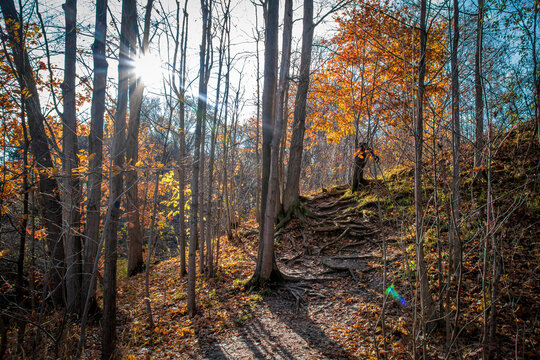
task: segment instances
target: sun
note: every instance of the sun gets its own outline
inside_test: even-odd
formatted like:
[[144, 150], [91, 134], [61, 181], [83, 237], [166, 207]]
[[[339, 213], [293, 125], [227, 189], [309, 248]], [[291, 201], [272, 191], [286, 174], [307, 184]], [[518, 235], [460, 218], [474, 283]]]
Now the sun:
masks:
[[162, 66], [162, 62], [159, 56], [155, 54], [151, 53], [147, 53], [139, 57], [134, 61], [134, 71], [137, 76], [141, 79], [146, 87], [157, 88], [161, 87], [164, 74]]

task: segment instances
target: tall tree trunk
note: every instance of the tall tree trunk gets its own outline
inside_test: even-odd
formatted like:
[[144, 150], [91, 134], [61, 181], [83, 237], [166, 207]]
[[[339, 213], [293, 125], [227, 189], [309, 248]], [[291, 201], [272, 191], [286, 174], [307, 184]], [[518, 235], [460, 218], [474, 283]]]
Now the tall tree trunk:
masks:
[[21, 88], [27, 90], [26, 105], [28, 123], [31, 140], [31, 147], [37, 166], [40, 170], [39, 179], [40, 207], [44, 225], [47, 235], [48, 254], [52, 263], [49, 274], [48, 285], [53, 301], [56, 305], [61, 305], [63, 301], [62, 283], [64, 272], [64, 246], [61, 238], [62, 210], [59, 195], [58, 183], [52, 175], [54, 167], [44, 125], [45, 119], [42, 112], [33, 72], [25, 45], [17, 35], [16, 29], [23, 26], [14, 5], [13, 0], [0, 0], [0, 6], [6, 25], [7, 34], [13, 45], [12, 50], [18, 81]]
[[449, 238], [451, 249], [453, 265], [453, 269], [458, 269], [461, 262], [461, 246], [459, 236], [458, 227], [460, 219], [460, 198], [459, 194], [460, 174], [460, 166], [459, 162], [460, 150], [460, 140], [461, 134], [460, 125], [459, 110], [460, 106], [459, 101], [459, 79], [457, 54], [459, 43], [459, 13], [458, 0], [453, 0], [453, 20], [452, 24], [453, 34], [451, 58], [452, 88], [452, 136], [453, 150], [452, 154], [453, 166], [452, 191], [451, 196], [451, 221], [449, 234]]
[[63, 126], [63, 165], [64, 178], [63, 199], [64, 203], [63, 214], [63, 229], [66, 252], [66, 288], [67, 310], [69, 314], [77, 314], [81, 313], [82, 301], [81, 293], [82, 285], [82, 253], [81, 237], [77, 234], [80, 223], [80, 190], [78, 174], [73, 172], [78, 166], [77, 150], [78, 152], [75, 93], [76, 63], [77, 38], [76, 27], [77, 0], [67, 0], [63, 6], [66, 24], [64, 80], [62, 84], [64, 111], [62, 116]]
[[[280, 198], [282, 200], [285, 189], [285, 177], [286, 173], [285, 162], [285, 153], [287, 146], [287, 134], [289, 115], [289, 100], [290, 82], [288, 82], [285, 90], [283, 110], [282, 117], [283, 121], [282, 128], [282, 139], [280, 148], [279, 161], [279, 185], [280, 187], [279, 192]], [[283, 204], [280, 202], [280, 207]]]
[[203, 274], [205, 270], [205, 228], [206, 224], [204, 219], [205, 219], [204, 193], [204, 184], [205, 162], [206, 124], [207, 124], [206, 115], [206, 101], [205, 99], [204, 108], [202, 119], [201, 134], [201, 145], [200, 156], [199, 163], [200, 161], [199, 198], [199, 204], [200, 208], [199, 215], [199, 237], [198, 241], [199, 257], [199, 273]]
[[134, 45], [130, 43], [128, 34], [130, 21], [133, 21], [133, 14], [136, 14], [136, 0], [122, 0], [122, 12], [119, 61], [118, 69], [119, 79], [117, 105], [112, 143], [112, 158], [110, 176], [110, 187], [108, 211], [110, 218], [104, 229], [105, 243], [104, 285], [103, 300], [103, 327], [102, 350], [102, 359], [107, 360], [114, 358], [116, 341], [116, 281], [117, 259], [117, 237], [118, 221], [121, 213], [120, 207], [123, 185], [123, 181], [126, 121], [128, 102], [130, 59], [131, 50]]
[[180, 58], [179, 81], [179, 89], [178, 93], [179, 101], [180, 139], [179, 170], [178, 175], [179, 179], [179, 221], [180, 243], [180, 275], [182, 276], [186, 275], [186, 233], [185, 210], [185, 185], [186, 153], [185, 130], [185, 86], [186, 64], [186, 53], [187, 47], [188, 25], [187, 0], [186, 0], [184, 6], [181, 39], [181, 44], [180, 44], [182, 51]]
[[310, 77], [311, 54], [313, 39], [314, 26], [313, 21], [313, 0], [304, 0], [304, 7], [302, 49], [301, 54], [298, 88], [295, 100], [293, 129], [289, 154], [290, 154], [287, 173], [287, 181], [285, 191], [283, 197], [283, 203], [284, 211], [288, 213], [299, 204], [299, 185], [301, 170], [304, 134], [305, 130], [306, 106]]
[[202, 275], [205, 271], [205, 246], [207, 214], [204, 204], [204, 181], [205, 175], [206, 145], [207, 119], [207, 88], [209, 80], [211, 67], [213, 60], [212, 36], [211, 32], [212, 26], [212, 17], [210, 12], [207, 27], [206, 25], [207, 39], [205, 55], [204, 87], [205, 89], [205, 98], [203, 102], [202, 115], [201, 145], [200, 164], [200, 177], [199, 200], [200, 207], [199, 216], [199, 271]]
[[[144, 89], [144, 85], [141, 78], [133, 72], [130, 77], [129, 92], [130, 118], [129, 116], [126, 144], [126, 166], [127, 166], [125, 178], [126, 196], [126, 206], [128, 221], [128, 275], [131, 276], [136, 274], [141, 271], [143, 267], [142, 246], [142, 231], [140, 223], [138, 185], [138, 173], [136, 168], [136, 164], [138, 160], [138, 138], [140, 123], [140, 116], [143, 98]], [[131, 16], [130, 28], [128, 41], [133, 45], [132, 53], [131, 57], [144, 56], [148, 50], [151, 13], [153, 4], [153, 0], [147, 1], [144, 23], [142, 51], [138, 55], [136, 45], [138, 32], [137, 15], [136, 10]]]
[[232, 239], [231, 218], [229, 202], [229, 193], [228, 170], [231, 165], [229, 163], [229, 146], [231, 142], [228, 121], [228, 105], [230, 85], [230, 74], [232, 65], [232, 61], [230, 51], [230, 32], [227, 32], [227, 57], [226, 55], [227, 70], [225, 76], [225, 87], [222, 106], [220, 112], [224, 109], [223, 116], [219, 115], [223, 120], [223, 146], [222, 144], [223, 151], [223, 169], [221, 203], [224, 209], [223, 213], [224, 223], [225, 221], [224, 227], [229, 241], [233, 240]]
[[94, 261], [97, 253], [100, 236], [101, 202], [102, 169], [103, 157], [103, 128], [105, 107], [106, 85], [108, 65], [105, 52], [107, 29], [107, 0], [98, 0], [96, 4], [96, 17], [94, 42], [92, 46], [93, 51], [94, 75], [93, 94], [91, 108], [91, 127], [89, 137], [89, 165], [88, 188], [85, 253], [85, 265], [83, 289], [86, 293], [90, 292], [90, 305], [94, 311], [97, 307], [95, 292], [95, 285], [90, 288], [90, 281], [92, 274]]
[[[257, 98], [256, 107], [256, 139], [255, 144], [257, 177], [256, 200], [256, 218], [260, 225], [263, 222], [261, 218], [261, 163], [259, 147], [260, 139], [260, 119], [261, 115], [260, 92], [260, 62], [259, 49], [260, 35], [258, 23], [258, 5], [253, 2], [255, 9], [255, 20], [256, 42], [256, 94]], [[262, 251], [262, 245], [258, 248]]]
[[[263, 282], [270, 281], [273, 270], [278, 277], [280, 275], [274, 260], [274, 226], [276, 218], [277, 203], [279, 199], [279, 157], [280, 143], [282, 132], [284, 99], [288, 80], [289, 65], [291, 49], [292, 29], [292, 0], [286, 0], [284, 16], [283, 45], [279, 82], [273, 102], [275, 119], [271, 145], [271, 164], [270, 169], [267, 202], [264, 219], [264, 230], [262, 242], [263, 242], [263, 254], [261, 276]], [[269, 20], [272, 13], [269, 7]], [[277, 43], [275, 50], [277, 58]], [[275, 36], [277, 39], [277, 28]]]
[[192, 192], [191, 196], [192, 200], [190, 212], [190, 237], [188, 267], [188, 275], [187, 298], [188, 312], [191, 317], [196, 313], [196, 296], [195, 292], [196, 272], [196, 255], [198, 236], [199, 187], [200, 157], [200, 152], [202, 125], [207, 94], [207, 76], [206, 72], [207, 68], [206, 56], [207, 44], [208, 38], [210, 34], [209, 23], [211, 7], [211, 3], [207, 0], [201, 0], [201, 6], [203, 19], [202, 24], [202, 39], [200, 49], [200, 67], [199, 90], [196, 119], [196, 123], [192, 172], [191, 188]]
[[483, 100], [482, 64], [483, 44], [483, 30], [484, 0], [478, 0], [478, 11], [477, 20], [476, 39], [475, 62], [475, 119], [476, 123], [475, 132], [475, 146], [474, 167], [477, 168], [481, 167], [482, 162], [483, 140], [483, 109], [484, 105]]
[[259, 234], [258, 256], [255, 271], [249, 285], [258, 286], [262, 279], [262, 264], [265, 256], [264, 247], [264, 228], [266, 224], [265, 214], [267, 206], [267, 200], [271, 161], [271, 145], [273, 132], [274, 114], [274, 104], [277, 80], [278, 38], [279, 0], [267, 0], [265, 3], [265, 41], [264, 64], [264, 75], [262, 104], [262, 133], [263, 137], [262, 146], [262, 167], [261, 190], [261, 204]]
[[276, 128], [279, 124], [280, 131], [278, 135], [280, 139], [278, 146], [276, 161], [277, 171], [276, 210], [276, 215], [279, 213], [281, 196], [283, 191], [281, 190], [283, 170], [283, 160], [286, 142], [286, 138], [281, 141], [286, 133], [286, 128], [288, 113], [288, 97], [289, 81], [290, 63], [292, 42], [293, 12], [292, 1], [286, 0], [284, 14], [284, 25], [282, 37], [282, 52], [278, 86], [276, 91], [275, 118]]
[[216, 147], [218, 127], [218, 108], [220, 96], [223, 65], [225, 54], [225, 48], [224, 48], [226, 33], [230, 31], [230, 19], [229, 14], [230, 4], [230, 0], [225, 4], [225, 9], [221, 35], [220, 38], [219, 55], [216, 94], [211, 132], [211, 142], [208, 179], [208, 190], [206, 214], [207, 218], [206, 241], [207, 254], [206, 258], [207, 268], [207, 273], [209, 277], [215, 277], [212, 242], [213, 229], [215, 225], [213, 221], [211, 221], [212, 215], [212, 205], [214, 178], [214, 168]]
[[539, 142], [540, 142], [540, 74], [538, 54], [538, 24], [540, 12], [540, 1], [534, 1], [533, 7], [531, 10], [534, 14], [532, 24], [533, 22], [532, 30], [533, 31], [529, 30], [528, 35], [531, 41], [533, 70], [534, 94], [534, 114], [536, 122], [536, 130]]
[[414, 183], [415, 187], [414, 191], [415, 199], [415, 226], [416, 230], [415, 237], [418, 277], [420, 285], [420, 298], [422, 317], [423, 324], [432, 316], [434, 307], [432, 298], [430, 293], [424, 254], [423, 208], [422, 203], [422, 161], [423, 139], [423, 105], [425, 89], [425, 63], [427, 39], [426, 24], [426, 15], [427, 9], [426, 0], [421, 0], [420, 15], [420, 59], [418, 69], [417, 111], [415, 131], [415, 164]]
[[[16, 294], [16, 300], [20, 309], [24, 309], [24, 265], [26, 254], [27, 227], [29, 215], [29, 186], [28, 155], [29, 142], [26, 123], [26, 116], [24, 94], [21, 94], [21, 124], [23, 135], [24, 144], [23, 147], [23, 165], [24, 167], [22, 172], [23, 180], [23, 212], [19, 230], [19, 234], [20, 238], [17, 265]], [[18, 321], [17, 350], [19, 354], [23, 350], [24, 336], [26, 326], [26, 322], [22, 319]], [[0, 350], [0, 359], [3, 356]]]

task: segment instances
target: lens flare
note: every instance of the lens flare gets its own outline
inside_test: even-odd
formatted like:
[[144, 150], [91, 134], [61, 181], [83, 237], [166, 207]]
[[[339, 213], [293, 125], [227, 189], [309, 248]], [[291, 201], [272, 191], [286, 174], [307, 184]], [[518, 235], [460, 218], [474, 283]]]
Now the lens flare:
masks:
[[385, 292], [387, 295], [391, 295], [392, 297], [400, 302], [402, 306], [406, 306], [407, 302], [399, 295], [395, 289], [393, 284], [387, 288]]

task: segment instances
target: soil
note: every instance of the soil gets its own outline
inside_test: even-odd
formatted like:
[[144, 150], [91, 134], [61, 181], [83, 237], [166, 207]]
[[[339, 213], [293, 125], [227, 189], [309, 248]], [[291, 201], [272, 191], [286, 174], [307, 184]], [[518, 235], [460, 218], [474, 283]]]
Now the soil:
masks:
[[203, 347], [205, 353], [199, 358], [206, 359], [341, 359], [360, 358], [353, 344], [348, 342], [341, 332], [358, 327], [360, 308], [371, 302], [381, 301], [382, 268], [378, 243], [380, 231], [356, 209], [356, 202], [345, 195], [346, 187], [339, 187], [302, 200], [307, 216], [302, 220], [294, 219], [280, 232], [278, 264], [281, 271], [296, 280], [287, 282], [267, 293], [251, 318], [231, 331], [228, 336]]

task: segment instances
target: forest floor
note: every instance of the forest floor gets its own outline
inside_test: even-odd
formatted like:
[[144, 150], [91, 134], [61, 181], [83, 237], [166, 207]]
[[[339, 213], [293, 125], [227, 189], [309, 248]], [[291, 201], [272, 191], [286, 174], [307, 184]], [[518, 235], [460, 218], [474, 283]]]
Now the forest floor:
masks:
[[337, 187], [303, 199], [308, 216], [302, 220], [294, 220], [277, 235], [279, 249], [278, 266], [283, 273], [295, 279], [278, 287], [264, 296], [250, 320], [235, 329], [231, 335], [214, 343], [202, 357], [212, 359], [328, 359], [365, 358], [368, 347], [362, 350], [363, 343], [373, 343], [373, 339], [356, 337], [354, 333], [363, 333], [366, 328], [375, 327], [374, 321], [363, 318], [360, 314], [376, 311], [382, 285], [382, 255], [377, 244], [381, 233], [371, 222], [358, 213], [357, 204], [353, 196], [346, 196], [346, 187]]
[[[372, 357], [374, 346], [379, 346], [382, 334], [377, 318], [380, 313], [383, 295], [381, 239], [386, 235], [384, 227], [365, 216], [354, 197], [342, 185], [302, 199], [307, 218], [293, 220], [276, 235], [279, 270], [296, 280], [259, 292], [245, 292], [243, 286], [252, 273], [255, 261], [258, 230], [254, 223], [245, 224], [238, 231], [238, 240], [221, 244], [223, 257], [218, 278], [199, 282], [199, 313], [193, 320], [186, 317], [185, 292], [186, 279], [178, 276], [178, 259], [172, 259], [159, 264], [151, 271], [151, 293], [155, 328], [149, 330], [143, 301], [142, 276], [123, 280], [119, 293], [120, 329], [119, 343], [123, 357], [142, 358], [256, 359], [360, 359]], [[400, 337], [407, 334], [400, 317], [403, 312], [402, 305], [389, 303], [387, 312], [395, 315], [386, 331], [393, 331]], [[98, 355], [99, 332], [92, 333], [94, 340], [87, 352], [88, 359]], [[396, 341], [392, 347], [405, 351], [400, 342]], [[392, 259], [397, 255], [387, 254]]]
[[[540, 145], [530, 140], [531, 130], [526, 128], [506, 134], [492, 161], [495, 220], [493, 236], [485, 236], [485, 178], [473, 181], [472, 156], [464, 157], [461, 198], [464, 216], [462, 221], [463, 265], [461, 280], [451, 279], [450, 290], [446, 294], [448, 248], [447, 230], [449, 199], [442, 194], [440, 208], [440, 232], [437, 236], [433, 206], [433, 178], [426, 180], [426, 213], [425, 254], [431, 290], [439, 314], [446, 311], [446, 324], [443, 316], [425, 337], [418, 337], [419, 307], [416, 302], [415, 275], [413, 172], [411, 168], [402, 168], [386, 173], [384, 178], [368, 180], [357, 193], [352, 194], [346, 186], [332, 186], [302, 197], [302, 215], [292, 220], [276, 234], [276, 260], [281, 272], [295, 279], [260, 291], [245, 290], [245, 285], [253, 273], [257, 254], [258, 226], [254, 220], [243, 223], [235, 231], [234, 240], [221, 239], [218, 276], [210, 279], [198, 274], [197, 285], [198, 314], [192, 318], [187, 315], [186, 296], [187, 276], [180, 276], [179, 258], [175, 257], [152, 265], [150, 269], [150, 295], [154, 326], [150, 327], [145, 307], [144, 274], [127, 278], [125, 259], [119, 262], [118, 278], [118, 355], [123, 359], [413, 359], [423, 350], [429, 359], [481, 359], [484, 321], [489, 321], [492, 265], [491, 245], [496, 241], [499, 259], [496, 310], [495, 359], [540, 359], [540, 301], [537, 294], [540, 284], [540, 180], [539, 171]], [[66, 323], [62, 312], [46, 315], [42, 328], [51, 336], [61, 333], [61, 341], [52, 342], [38, 339], [39, 332], [29, 328], [27, 353], [38, 353], [40, 358], [71, 358], [76, 347], [80, 331], [79, 323]], [[93, 317], [88, 326], [84, 359], [100, 358], [100, 318]], [[450, 174], [450, 156], [437, 160], [440, 172]], [[390, 285], [404, 298], [401, 302], [384, 292]], [[439, 187], [449, 189], [449, 182], [443, 178]], [[484, 271], [483, 254], [488, 254]], [[483, 294], [483, 274], [487, 291]], [[455, 326], [456, 308], [459, 315]]]
[[[470, 156], [465, 156], [462, 168], [462, 206], [466, 215], [463, 220], [462, 235], [464, 260], [461, 280], [451, 278], [450, 291], [445, 292], [448, 253], [447, 230], [449, 198], [441, 194], [439, 237], [431, 198], [427, 199], [425, 254], [432, 293], [440, 318], [435, 328], [430, 328], [427, 337], [418, 337], [419, 310], [415, 298], [414, 206], [412, 168], [395, 169], [379, 179], [366, 182], [358, 193], [353, 194], [344, 186], [330, 187], [301, 198], [304, 216], [292, 220], [275, 235], [277, 264], [283, 273], [296, 279], [263, 291], [245, 291], [244, 285], [253, 273], [259, 229], [254, 221], [244, 223], [237, 229], [235, 242], [222, 241], [219, 273], [215, 279], [206, 279], [200, 274], [198, 284], [198, 315], [193, 318], [187, 316], [185, 297], [186, 279], [179, 276], [177, 257], [154, 266], [151, 273], [151, 297], [156, 327], [149, 330], [143, 303], [142, 276], [121, 280], [119, 294], [119, 350], [124, 358], [272, 359], [412, 359], [423, 350], [432, 359], [481, 359], [484, 323], [489, 323], [493, 256], [491, 247], [496, 241], [499, 258], [496, 310], [495, 359], [519, 359], [540, 358], [540, 303], [537, 293], [540, 286], [540, 219], [539, 170], [540, 146], [531, 140], [532, 130], [526, 127], [505, 134], [494, 154], [492, 165], [495, 219], [493, 236], [485, 236], [485, 178], [475, 179]], [[99, 354], [99, 326], [93, 326], [86, 354], [89, 359]], [[443, 175], [440, 186], [447, 190], [450, 156], [438, 159], [438, 166]], [[402, 303], [384, 292], [390, 285], [403, 297]], [[428, 179], [425, 188], [428, 195], [434, 193], [433, 179]], [[484, 271], [483, 254], [488, 255]], [[487, 294], [483, 296], [483, 275]], [[440, 311], [447, 311], [446, 323]], [[438, 306], [446, 301], [445, 310]], [[457, 307], [459, 316], [455, 326]]]

